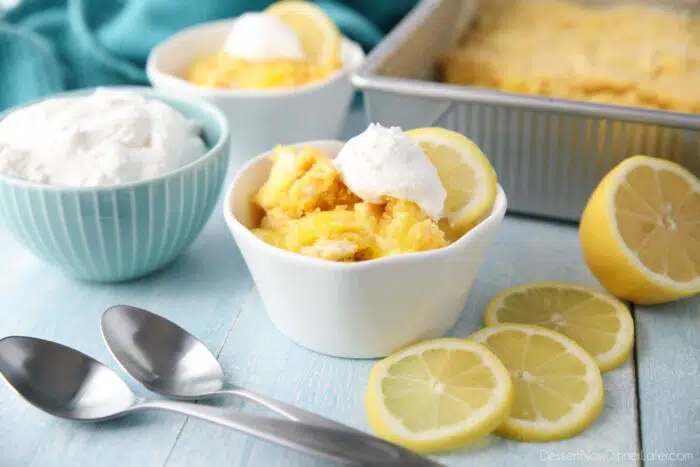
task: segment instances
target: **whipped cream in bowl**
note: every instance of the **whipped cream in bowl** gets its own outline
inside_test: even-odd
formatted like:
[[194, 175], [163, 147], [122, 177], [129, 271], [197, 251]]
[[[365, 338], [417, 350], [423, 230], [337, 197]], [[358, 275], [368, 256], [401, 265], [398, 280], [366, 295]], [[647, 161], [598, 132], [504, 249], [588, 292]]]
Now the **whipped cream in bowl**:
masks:
[[192, 162], [205, 154], [206, 148], [199, 134], [200, 130], [197, 124], [160, 100], [146, 98], [137, 92], [102, 88], [91, 94], [52, 98], [15, 110], [0, 121], [0, 174], [37, 183], [73, 187], [114, 185], [142, 180], [162, 175]]
[[65, 92], [11, 109], [0, 115], [0, 205], [0, 221], [26, 249], [47, 264], [76, 279], [103, 282], [131, 280], [165, 267], [188, 248], [209, 218], [218, 198], [229, 164], [229, 134], [226, 119], [216, 107], [203, 101], [144, 87], [116, 87]]

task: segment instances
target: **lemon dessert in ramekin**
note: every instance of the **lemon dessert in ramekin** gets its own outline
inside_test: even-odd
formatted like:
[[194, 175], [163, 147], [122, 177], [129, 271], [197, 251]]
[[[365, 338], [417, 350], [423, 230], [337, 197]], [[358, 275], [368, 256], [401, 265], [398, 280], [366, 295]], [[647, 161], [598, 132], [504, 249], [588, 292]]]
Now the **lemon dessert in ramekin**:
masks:
[[299, 147], [280, 146], [272, 154], [273, 165], [267, 180], [254, 197], [254, 201], [264, 212], [260, 226], [253, 231], [261, 239], [270, 244], [292, 252], [333, 261], [349, 262], [369, 260], [397, 254], [431, 250], [449, 245], [490, 213], [497, 195], [497, 176], [488, 160], [475, 144], [461, 134], [439, 128], [423, 128], [404, 132], [397, 127], [388, 128], [372, 123], [363, 133], [349, 140], [335, 157], [331, 158], [320, 149], [311, 145]]
[[327, 78], [342, 68], [341, 49], [341, 34], [331, 19], [317, 6], [309, 2], [286, 1], [274, 4], [263, 12], [246, 13], [234, 20], [222, 49], [215, 53], [199, 57], [185, 70], [184, 79], [201, 87], [229, 89], [273, 89], [298, 87]]

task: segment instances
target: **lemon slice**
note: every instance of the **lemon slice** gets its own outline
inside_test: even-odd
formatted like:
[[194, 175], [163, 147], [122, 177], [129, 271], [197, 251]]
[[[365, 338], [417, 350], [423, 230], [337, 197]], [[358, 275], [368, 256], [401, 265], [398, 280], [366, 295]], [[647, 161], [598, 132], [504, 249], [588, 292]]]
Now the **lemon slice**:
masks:
[[447, 193], [445, 204], [445, 214], [450, 227], [457, 235], [461, 235], [470, 229], [488, 215], [493, 207], [497, 193], [497, 178], [496, 173], [489, 161], [476, 144], [462, 134], [441, 128], [421, 128], [407, 131], [407, 135], [417, 141], [436, 168]]
[[672, 162], [646, 156], [634, 156], [623, 161], [605, 176], [588, 201], [580, 221], [580, 236], [584, 257], [591, 271], [605, 288], [619, 297], [641, 304], [655, 304], [691, 296], [700, 292], [700, 180], [686, 169]]
[[602, 410], [604, 398], [603, 385], [600, 370], [591, 356], [572, 340], [561, 334], [542, 327], [522, 324], [501, 324], [481, 329], [471, 335], [470, 339], [484, 344], [492, 350], [510, 372], [514, 389], [514, 402], [510, 415], [495, 432], [504, 436], [525, 441], [552, 441], [566, 438], [582, 431], [594, 422]]
[[442, 338], [423, 342], [404, 349], [377, 363], [371, 371], [366, 392], [365, 402], [369, 423], [378, 436], [418, 452], [430, 452], [455, 448], [486, 435], [498, 426], [509, 413], [512, 394], [512, 385], [508, 372], [500, 361], [485, 347], [475, 342], [462, 339]]
[[334, 68], [340, 65], [341, 61], [340, 51], [341, 45], [341, 34], [333, 21], [322, 9], [313, 3], [305, 1], [284, 0], [273, 4], [264, 11], [276, 16], [297, 34], [308, 59], [322, 66]]
[[484, 316], [485, 325], [490, 326], [503, 323], [518, 323], [538, 325], [562, 333], [576, 342], [594, 358], [601, 371], [609, 371], [619, 366], [628, 359], [633, 347], [634, 339], [634, 324], [630, 313], [626, 305], [613, 297], [580, 285], [558, 282], [544, 282], [524, 284], [502, 291], [488, 303]]

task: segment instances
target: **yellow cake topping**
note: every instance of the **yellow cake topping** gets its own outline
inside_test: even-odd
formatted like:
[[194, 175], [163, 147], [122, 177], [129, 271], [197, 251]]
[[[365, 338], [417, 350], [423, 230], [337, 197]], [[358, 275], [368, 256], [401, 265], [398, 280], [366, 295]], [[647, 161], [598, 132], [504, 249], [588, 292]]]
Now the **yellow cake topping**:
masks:
[[503, 91], [632, 106], [639, 106], [678, 111], [700, 112], [700, 89], [696, 84], [700, 78], [700, 18], [647, 5], [624, 4], [601, 6], [592, 6], [569, 0], [491, 0], [483, 3], [474, 26], [457, 47], [446, 52], [441, 61], [442, 77], [445, 82], [497, 89]]

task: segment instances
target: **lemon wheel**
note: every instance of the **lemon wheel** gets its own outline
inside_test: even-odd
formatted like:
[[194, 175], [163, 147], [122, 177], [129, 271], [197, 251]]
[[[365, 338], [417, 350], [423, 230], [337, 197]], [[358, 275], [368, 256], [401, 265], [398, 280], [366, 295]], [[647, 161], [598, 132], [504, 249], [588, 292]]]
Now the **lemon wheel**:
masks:
[[371, 371], [367, 387], [365, 401], [369, 423], [378, 436], [418, 452], [439, 451], [458, 447], [485, 436], [502, 423], [510, 411], [512, 392], [512, 384], [507, 370], [494, 354], [481, 344], [463, 339], [441, 338], [416, 344], [398, 352], [377, 363]]
[[319, 7], [312, 2], [292, 0], [284, 0], [273, 4], [264, 11], [276, 16], [298, 35], [308, 59], [325, 67], [334, 68], [341, 64], [341, 33], [329, 16]]
[[518, 323], [538, 325], [563, 334], [572, 339], [584, 348], [596, 361], [602, 371], [609, 371], [626, 362], [633, 348], [634, 340], [634, 324], [630, 311], [624, 303], [609, 295], [581, 285], [561, 282], [540, 282], [524, 284], [505, 290], [496, 295], [489, 303], [484, 314], [484, 321], [487, 326], [491, 326], [504, 323]]
[[471, 335], [470, 339], [486, 345], [503, 363], [510, 373], [513, 382], [514, 400], [510, 415], [496, 430], [497, 434], [523, 441], [552, 441], [570, 437], [586, 429], [596, 420], [602, 409], [604, 401], [603, 385], [600, 370], [591, 356], [575, 342], [564, 335], [539, 326], [520, 324], [500, 324], [484, 328]]
[[440, 128], [420, 128], [406, 131], [407, 135], [417, 141], [436, 168], [447, 193], [445, 204], [445, 212], [450, 230], [454, 231], [454, 236], [460, 236], [477, 224], [491, 212], [496, 199], [498, 187], [496, 173], [488, 159], [474, 142], [460, 133]]

